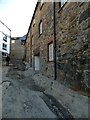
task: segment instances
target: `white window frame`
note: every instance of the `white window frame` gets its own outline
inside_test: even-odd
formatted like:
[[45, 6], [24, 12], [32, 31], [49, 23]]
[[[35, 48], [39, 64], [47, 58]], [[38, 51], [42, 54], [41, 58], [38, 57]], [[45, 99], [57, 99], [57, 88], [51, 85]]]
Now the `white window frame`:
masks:
[[49, 61], [53, 61], [54, 60], [53, 49], [53, 43], [52, 41], [49, 45], [48, 43], [48, 59]]

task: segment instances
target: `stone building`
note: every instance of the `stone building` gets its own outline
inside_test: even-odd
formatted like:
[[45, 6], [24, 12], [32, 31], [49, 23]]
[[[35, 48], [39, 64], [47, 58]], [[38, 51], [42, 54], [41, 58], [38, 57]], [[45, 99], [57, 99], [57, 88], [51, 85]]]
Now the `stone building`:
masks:
[[15, 37], [11, 39], [11, 55], [10, 53], [11, 62], [23, 60], [24, 56], [25, 50], [24, 42], [26, 38], [25, 36], [21, 37]]
[[90, 37], [88, 33], [90, 28], [89, 19], [90, 21], [90, 13], [89, 15], [90, 10], [89, 6], [90, 2], [67, 2], [67, 0], [64, 2], [60, 1], [62, 2], [54, 2], [56, 3], [51, 2], [47, 2], [41, 3], [43, 2], [37, 2], [37, 4], [30, 24], [26, 38], [26, 61], [30, 63], [30, 66], [34, 68], [36, 70], [34, 71], [39, 71], [44, 75], [53, 79], [55, 79], [59, 81], [63, 84], [77, 90], [78, 89], [82, 89], [87, 90], [88, 87], [89, 89], [88, 82], [88, 75], [89, 71], [88, 71], [89, 51], [88, 43], [89, 37]]
[[57, 12], [56, 13], [56, 38], [57, 50], [56, 54], [57, 58], [57, 79], [66, 85], [76, 90], [81, 89], [87, 90], [87, 88], [90, 88], [89, 85], [89, 69], [88, 71], [89, 67], [89, 54], [90, 49], [88, 45], [90, 37], [89, 35], [90, 25], [89, 20], [90, 22], [90, 2], [71, 2], [67, 2], [63, 7], [58, 10], [59, 6], [60, 5], [56, 4], [56, 11], [59, 11]]
[[[54, 62], [53, 55], [53, 30], [54, 32], [53, 27], [53, 4], [51, 2], [47, 3], [40, 4], [42, 3], [38, 2], [36, 6], [32, 20], [28, 31], [26, 42], [26, 59], [27, 63], [29, 61], [30, 64], [37, 72], [38, 70], [42, 72], [42, 74], [47, 75], [49, 77], [54, 77], [54, 64], [53, 60]], [[52, 56], [49, 56], [49, 45], [50, 43], [51, 55]], [[49, 11], [47, 12], [45, 14], [45, 11]], [[47, 25], [48, 23], [48, 27]]]
[[31, 57], [30, 56], [30, 51], [31, 53], [30, 46], [31, 46], [30, 41], [30, 35], [29, 33], [26, 37], [25, 46], [25, 53], [24, 58], [26, 62], [30, 64], [31, 61], [29, 61]]

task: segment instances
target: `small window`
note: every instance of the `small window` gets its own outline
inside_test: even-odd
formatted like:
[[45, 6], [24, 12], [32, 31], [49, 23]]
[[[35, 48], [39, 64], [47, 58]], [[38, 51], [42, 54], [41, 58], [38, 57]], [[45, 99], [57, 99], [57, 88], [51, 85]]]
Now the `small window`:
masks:
[[3, 38], [4, 41], [7, 42], [7, 37], [6, 34]]
[[42, 21], [40, 21], [39, 26], [39, 34], [42, 34]]
[[52, 42], [48, 44], [48, 61], [53, 61], [53, 42]]
[[63, 7], [63, 5], [68, 1], [66, 0], [61, 0], [61, 2], [59, 2], [60, 6]]
[[7, 50], [7, 46], [4, 42], [3, 45], [2, 49], [4, 50]]
[[7, 53], [3, 52], [2, 53], [2, 57], [6, 57], [7, 55]]
[[11, 43], [14, 44], [15, 42], [15, 40], [12, 40]]
[[32, 45], [34, 45], [34, 37], [32, 35]]
[[41, 6], [42, 8], [43, 2], [44, 4], [43, 0], [40, 1]]

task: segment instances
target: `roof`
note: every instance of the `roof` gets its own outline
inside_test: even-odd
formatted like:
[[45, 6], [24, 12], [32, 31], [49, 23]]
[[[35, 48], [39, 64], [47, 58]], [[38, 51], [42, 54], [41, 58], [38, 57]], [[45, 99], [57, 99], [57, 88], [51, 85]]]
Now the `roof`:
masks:
[[12, 40], [16, 40], [25, 41], [26, 39], [26, 35], [22, 36], [24, 37], [12, 37]]
[[26, 39], [26, 35], [25, 35], [19, 39], [22, 41], [25, 41]]
[[39, 2], [37, 1], [35, 9], [31, 20], [30, 25], [28, 29], [27, 36], [26, 34], [26, 39], [25, 42], [27, 39], [27, 37], [29, 33], [33, 20], [38, 6], [39, 4]]
[[12, 40], [18, 40], [22, 37], [11, 37]]

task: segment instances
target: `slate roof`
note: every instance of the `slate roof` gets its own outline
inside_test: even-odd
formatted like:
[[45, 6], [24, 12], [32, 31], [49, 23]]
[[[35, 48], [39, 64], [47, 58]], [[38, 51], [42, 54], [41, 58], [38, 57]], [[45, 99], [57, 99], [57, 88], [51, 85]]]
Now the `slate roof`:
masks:
[[22, 41], [25, 41], [26, 39], [26, 35], [25, 35], [19, 39]]

